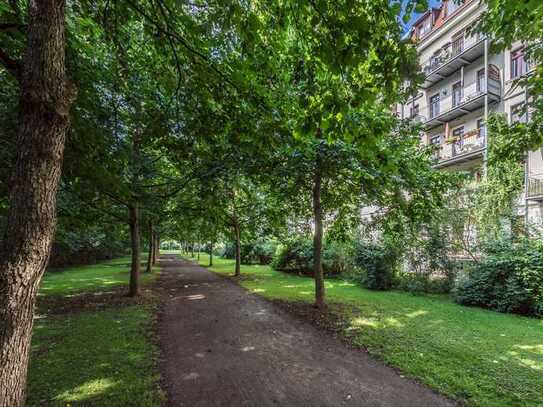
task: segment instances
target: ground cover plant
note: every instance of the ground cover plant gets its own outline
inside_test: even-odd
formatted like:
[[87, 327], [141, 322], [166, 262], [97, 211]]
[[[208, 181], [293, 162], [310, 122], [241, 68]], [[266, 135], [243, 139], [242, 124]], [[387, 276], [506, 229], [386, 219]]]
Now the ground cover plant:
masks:
[[[364, 348], [387, 363], [401, 370], [403, 374], [416, 378], [438, 391], [474, 406], [540, 406], [543, 402], [543, 382], [540, 375], [543, 370], [543, 320], [511, 315], [455, 304], [449, 297], [442, 295], [415, 295], [398, 291], [375, 291], [364, 289], [351, 282], [336, 279], [326, 281], [328, 295], [331, 306], [328, 311], [336, 314], [335, 318], [341, 320], [340, 334], [353, 344]], [[277, 272], [268, 266], [243, 266], [241, 284], [252, 292], [270, 299], [288, 301], [307, 306], [311, 305], [314, 281], [310, 278]], [[225, 276], [233, 275], [232, 260], [216, 259], [212, 271]], [[207, 256], [201, 255], [200, 263], [206, 266]]]
[[[158, 376], [155, 369], [157, 350], [151, 336], [153, 313], [152, 304], [141, 298], [137, 301], [122, 294], [126, 294], [130, 262], [128, 257], [124, 257], [89, 266], [71, 267], [63, 270], [46, 273], [39, 297], [39, 315], [35, 323], [29, 372], [29, 386], [27, 406], [55, 406], [78, 405], [109, 406], [113, 405], [148, 406], [160, 406], [163, 398], [158, 386]], [[151, 282], [158, 273], [158, 267], [155, 273], [144, 275], [142, 279], [145, 283]], [[112, 301], [116, 296], [120, 301]], [[82, 298], [81, 302], [77, 301], [78, 296]]]

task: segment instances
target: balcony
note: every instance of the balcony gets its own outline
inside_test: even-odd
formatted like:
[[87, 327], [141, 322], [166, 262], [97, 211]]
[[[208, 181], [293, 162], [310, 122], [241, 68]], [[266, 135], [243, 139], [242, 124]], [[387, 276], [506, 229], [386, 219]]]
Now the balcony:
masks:
[[458, 137], [449, 137], [434, 154], [435, 163], [435, 168], [442, 168], [452, 166], [466, 165], [468, 163], [483, 157], [485, 147], [486, 131], [485, 127], [480, 129], [474, 129]]
[[527, 194], [527, 199], [539, 201], [543, 201], [543, 174], [533, 174], [528, 177]]
[[425, 75], [425, 80], [421, 87], [424, 89], [428, 88], [436, 83], [452, 74], [462, 67], [471, 64], [484, 54], [484, 47], [485, 37], [481, 35], [474, 35], [472, 36], [462, 36], [446, 44], [428, 60], [421, 64], [423, 72]]
[[440, 97], [440, 100], [429, 103], [429, 106], [421, 110], [414, 119], [423, 123], [426, 130], [431, 129], [481, 108], [485, 103], [485, 95], [489, 96], [489, 102], [498, 102], [501, 97], [501, 86], [499, 81], [492, 79], [488, 81], [488, 88], [485, 92], [486, 83], [474, 82], [460, 89], [460, 92], [448, 95], [444, 98]]

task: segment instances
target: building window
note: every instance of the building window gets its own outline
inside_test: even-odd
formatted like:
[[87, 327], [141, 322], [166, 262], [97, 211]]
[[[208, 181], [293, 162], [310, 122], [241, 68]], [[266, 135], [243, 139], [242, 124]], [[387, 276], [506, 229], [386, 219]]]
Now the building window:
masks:
[[456, 138], [460, 139], [464, 133], [464, 125], [453, 130], [452, 134], [454, 138]]
[[525, 49], [521, 48], [511, 53], [511, 61], [510, 65], [511, 73], [511, 79], [517, 78], [527, 72], [527, 65], [524, 56], [524, 50]]
[[428, 16], [419, 26], [419, 38], [421, 38], [425, 35], [431, 31], [432, 27], [432, 20], [431, 16]]
[[527, 114], [526, 110], [525, 105], [524, 103], [520, 103], [511, 107], [510, 118], [510, 120], [511, 124], [516, 123], [526, 123], [527, 121]]
[[435, 136], [431, 136], [429, 141], [431, 145], [440, 145], [441, 143], [441, 135], [433, 135]]
[[433, 118], [439, 115], [440, 111], [440, 95], [439, 93], [430, 97], [430, 118]]
[[419, 105], [417, 104], [410, 106], [410, 117], [411, 119], [415, 118], [419, 116]]
[[486, 125], [484, 119], [483, 120], [482, 118], [477, 120], [478, 138], [482, 140], [484, 140], [484, 138], [486, 135]]
[[449, 16], [452, 14], [465, 3], [465, 0], [459, 0], [461, 1], [453, 0], [449, 0], [447, 6], [447, 16]]
[[461, 82], [456, 82], [452, 87], [452, 106], [455, 107], [459, 105], [461, 103], [462, 99], [462, 86]]
[[485, 71], [485, 69], [484, 68], [478, 71], [477, 72], [477, 82], [476, 84], [477, 88], [477, 92], [485, 92], [486, 90]]
[[453, 57], [460, 54], [464, 51], [464, 41], [465, 33], [463, 30], [462, 32], [455, 34], [452, 39], [452, 55]]

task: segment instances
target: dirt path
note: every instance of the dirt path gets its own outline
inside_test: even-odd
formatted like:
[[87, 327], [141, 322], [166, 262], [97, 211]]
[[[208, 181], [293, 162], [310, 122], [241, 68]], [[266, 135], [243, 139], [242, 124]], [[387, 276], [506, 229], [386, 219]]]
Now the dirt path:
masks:
[[159, 317], [158, 329], [161, 352], [160, 367], [170, 406], [204, 407], [213, 406], [252, 406], [256, 407], [275, 406], [311, 407], [332, 406], [452, 406], [453, 404], [425, 387], [405, 378], [363, 352], [350, 349], [336, 339], [289, 314], [263, 299], [249, 293], [232, 282], [173, 255], [161, 257], [162, 274], [159, 283], [167, 295]]

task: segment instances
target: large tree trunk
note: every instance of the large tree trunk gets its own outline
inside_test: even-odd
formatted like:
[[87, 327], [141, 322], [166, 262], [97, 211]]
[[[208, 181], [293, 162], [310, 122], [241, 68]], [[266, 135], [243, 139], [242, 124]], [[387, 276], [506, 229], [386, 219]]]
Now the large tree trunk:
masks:
[[213, 242], [211, 242], [210, 244], [209, 263], [210, 268], [213, 264]]
[[151, 221], [149, 221], [149, 247], [147, 263], [146, 272], [150, 273], [151, 271], [152, 273], [153, 260], [154, 254], [153, 256], [154, 250], [154, 236], [153, 225]]
[[140, 258], [140, 242], [139, 219], [139, 213], [137, 205], [131, 205], [129, 208], [129, 221], [130, 225], [131, 247], [132, 254], [130, 275], [129, 296], [134, 297], [138, 295], [139, 291]]
[[322, 250], [323, 229], [322, 220], [321, 193], [322, 175], [321, 171], [322, 167], [322, 163], [320, 153], [317, 152], [316, 164], [313, 182], [312, 200], [313, 202], [314, 229], [314, 239], [313, 246], [315, 290], [315, 306], [322, 310], [325, 306], [325, 292], [324, 279], [321, 256]]
[[44, 0], [28, 2], [27, 46], [21, 71], [15, 73], [20, 82], [20, 115], [16, 144], [17, 148], [16, 159], [10, 184], [9, 204], [4, 235], [0, 244], [0, 406], [5, 407], [23, 406], [25, 402], [26, 379], [35, 301], [40, 281], [48, 262], [56, 224], [56, 197], [61, 171], [65, 141], [70, 124], [70, 109], [76, 96], [75, 87], [67, 80], [65, 64], [65, 0]]
[[241, 272], [240, 273], [241, 261], [241, 253], [240, 232], [240, 226], [238, 222], [236, 221], [234, 225], [235, 239], [235, 276], [240, 276]]

